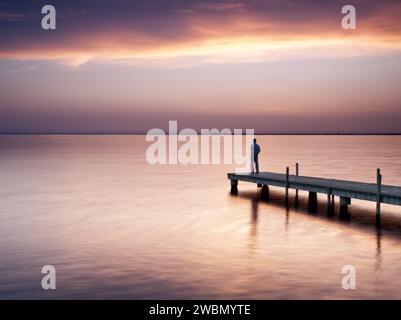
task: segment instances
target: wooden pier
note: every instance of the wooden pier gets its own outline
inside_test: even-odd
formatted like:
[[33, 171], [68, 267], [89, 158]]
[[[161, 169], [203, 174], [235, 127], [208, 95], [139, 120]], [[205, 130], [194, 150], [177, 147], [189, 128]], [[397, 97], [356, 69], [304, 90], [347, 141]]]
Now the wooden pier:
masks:
[[231, 182], [231, 194], [238, 194], [238, 181], [254, 183], [261, 187], [261, 197], [268, 200], [269, 194], [269, 186], [280, 187], [285, 188], [285, 201], [288, 205], [288, 193], [289, 189], [296, 189], [296, 204], [298, 201], [298, 190], [309, 191], [308, 205], [309, 209], [316, 209], [317, 205], [317, 193], [327, 194], [328, 208], [334, 208], [334, 202], [335, 196], [339, 197], [340, 213], [346, 214], [352, 199], [356, 199], [376, 202], [376, 222], [380, 223], [380, 203], [396, 205], [401, 205], [401, 186], [382, 185], [382, 177], [379, 169], [377, 169], [377, 176], [376, 183], [369, 183], [353, 181], [330, 179], [316, 177], [300, 176], [298, 163], [296, 166], [296, 175], [290, 175], [288, 166], [285, 173], [264, 172], [252, 174], [242, 174], [228, 173], [228, 178]]

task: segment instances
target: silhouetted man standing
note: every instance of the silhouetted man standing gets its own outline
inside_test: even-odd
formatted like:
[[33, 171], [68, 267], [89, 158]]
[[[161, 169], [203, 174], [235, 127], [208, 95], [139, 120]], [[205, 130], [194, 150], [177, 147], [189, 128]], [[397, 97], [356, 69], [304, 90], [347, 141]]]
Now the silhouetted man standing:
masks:
[[259, 165], [258, 156], [261, 150], [259, 145], [256, 143], [256, 139], [253, 140], [252, 149], [252, 154], [253, 160], [252, 158], [251, 169], [252, 173], [254, 173], [254, 164], [255, 162], [256, 172], [257, 173], [259, 173]]

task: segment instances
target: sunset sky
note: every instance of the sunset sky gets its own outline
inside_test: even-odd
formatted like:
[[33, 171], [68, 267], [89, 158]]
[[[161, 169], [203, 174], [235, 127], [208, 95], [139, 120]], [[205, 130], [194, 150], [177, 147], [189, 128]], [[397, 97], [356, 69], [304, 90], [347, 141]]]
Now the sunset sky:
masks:
[[[76, 132], [143, 132], [156, 127], [166, 128], [169, 120], [179, 120], [179, 128], [253, 128], [260, 133], [388, 133], [401, 132], [401, 2], [388, 0], [341, 1], [251, 0], [220, 1], [192, 0], [86, 0], [0, 1], [0, 133]], [[341, 26], [341, 7], [347, 4], [355, 5], [357, 13], [357, 30], [344, 30]], [[41, 7], [47, 4], [55, 5], [57, 12], [57, 30], [41, 29]]]

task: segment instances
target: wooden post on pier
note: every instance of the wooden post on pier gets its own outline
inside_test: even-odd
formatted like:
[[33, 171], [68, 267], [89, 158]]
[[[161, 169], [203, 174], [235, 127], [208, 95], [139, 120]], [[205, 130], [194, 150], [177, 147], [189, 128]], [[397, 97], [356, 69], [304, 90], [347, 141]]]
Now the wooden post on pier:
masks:
[[377, 172], [377, 185], [376, 204], [376, 224], [379, 225], [380, 225], [381, 207], [381, 191], [382, 177], [380, 169], [378, 167]]
[[[295, 206], [298, 206], [298, 189], [296, 189], [295, 192]], [[299, 176], [299, 165], [300, 164], [296, 163], [296, 176]]]
[[285, 203], [288, 204], [289, 194], [289, 167], [286, 167], [286, 176], [285, 193]]

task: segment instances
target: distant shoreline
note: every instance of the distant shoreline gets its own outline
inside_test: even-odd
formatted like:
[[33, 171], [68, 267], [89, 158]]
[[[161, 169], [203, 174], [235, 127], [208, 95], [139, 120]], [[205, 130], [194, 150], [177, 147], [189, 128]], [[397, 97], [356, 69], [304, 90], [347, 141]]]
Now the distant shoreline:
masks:
[[[135, 136], [140, 135], [146, 135], [146, 133], [124, 132], [78, 132], [74, 133], [68, 132], [59, 132], [61, 133], [53, 132], [23, 132], [25, 133], [19, 132], [15, 133], [11, 132], [8, 133], [4, 132], [0, 132], [0, 136], [21, 135], [86, 135], [91, 136], [98, 135], [96, 136], [105, 135], [131, 135]], [[255, 136], [267, 135], [274, 136], [397, 136], [401, 135], [401, 133], [255, 133]]]

